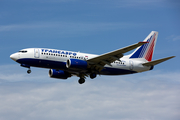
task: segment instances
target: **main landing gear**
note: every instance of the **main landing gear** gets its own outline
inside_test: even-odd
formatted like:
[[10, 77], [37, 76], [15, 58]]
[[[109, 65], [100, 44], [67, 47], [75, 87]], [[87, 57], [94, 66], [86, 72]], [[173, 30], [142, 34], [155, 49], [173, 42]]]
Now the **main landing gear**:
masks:
[[[79, 81], [78, 80], [79, 84], [81, 84], [85, 83], [85, 76], [84, 78], [81, 74]], [[92, 79], [96, 78], [97, 74], [95, 73], [91, 73], [90, 76], [91, 80]]]
[[86, 81], [85, 80], [84, 78], [80, 78], [78, 82], [80, 83], [78, 84], [82, 84]]
[[91, 80], [92, 79], [96, 78], [97, 74], [95, 73], [91, 73], [90, 76]]

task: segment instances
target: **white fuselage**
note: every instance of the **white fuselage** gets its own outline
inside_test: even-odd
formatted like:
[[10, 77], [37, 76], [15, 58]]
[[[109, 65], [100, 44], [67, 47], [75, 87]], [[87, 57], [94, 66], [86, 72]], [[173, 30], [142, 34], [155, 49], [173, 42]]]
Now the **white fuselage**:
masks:
[[[87, 60], [99, 56], [97, 55], [84, 53], [68, 51], [52, 49], [40, 48], [27, 48], [29, 49], [24, 49], [18, 52], [11, 55], [10, 57], [15, 61], [21, 64], [26, 64], [30, 66], [37, 67], [53, 69], [57, 69], [61, 70], [68, 71], [68, 69], [66, 66], [66, 64], [67, 60], [72, 58], [74, 59]], [[124, 56], [119, 60], [121, 61], [116, 61], [112, 63], [109, 65], [105, 65], [104, 68], [99, 74], [108, 75], [119, 75], [135, 73], [146, 71], [150, 70], [151, 67], [143, 66], [142, 64], [148, 61], [144, 60], [146, 59], [140, 58], [129, 59], [129, 56]], [[74, 70], [70, 70], [72, 73], [73, 71]], [[89, 71], [85, 71], [83, 72], [87, 72]], [[76, 69], [75, 71], [73, 72], [76, 72]]]
[[[104, 75], [121, 75], [130, 74], [152, 70], [154, 66], [165, 61], [175, 57], [175, 56], [168, 57], [156, 60], [152, 60], [153, 55], [158, 35], [158, 32], [154, 31], [150, 31], [152, 32], [145, 38], [143, 42], [139, 42], [119, 49], [106, 53], [99, 55], [90, 54], [70, 51], [42, 48], [32, 48], [24, 49], [18, 52], [11, 55], [10, 58], [17, 62], [21, 64], [22, 67], [26, 67], [30, 69], [26, 72], [31, 74], [30, 66], [35, 67], [46, 68], [50, 69], [49, 72], [49, 76], [53, 78], [66, 79], [74, 75], [80, 78], [78, 82], [82, 85], [85, 81], [85, 77], [89, 77], [92, 79], [96, 78], [97, 74]], [[136, 49], [129, 55], [124, 56], [124, 54], [132, 50]]]

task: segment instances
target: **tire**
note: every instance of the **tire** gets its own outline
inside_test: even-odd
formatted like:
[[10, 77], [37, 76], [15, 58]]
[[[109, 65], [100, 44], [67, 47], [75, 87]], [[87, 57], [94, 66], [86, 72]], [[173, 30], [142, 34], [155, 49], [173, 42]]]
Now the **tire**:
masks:
[[85, 80], [84, 78], [80, 78], [78, 82], [80, 83], [78, 84], [82, 84], [86, 81]]
[[30, 74], [31, 72], [31, 70], [27, 70], [27, 73]]
[[95, 73], [91, 73], [90, 76], [91, 80], [92, 79], [96, 78], [97, 74]]

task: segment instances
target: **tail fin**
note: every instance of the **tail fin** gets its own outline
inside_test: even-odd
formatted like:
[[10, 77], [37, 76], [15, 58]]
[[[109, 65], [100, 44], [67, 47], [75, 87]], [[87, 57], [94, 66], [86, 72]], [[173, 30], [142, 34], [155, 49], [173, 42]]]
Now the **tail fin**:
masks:
[[143, 45], [139, 47], [131, 54], [130, 58], [144, 58], [148, 61], [151, 61], [152, 59], [153, 54], [155, 47], [158, 35], [158, 32], [154, 31], [152, 31], [145, 39], [143, 42], [148, 42], [148, 43]]

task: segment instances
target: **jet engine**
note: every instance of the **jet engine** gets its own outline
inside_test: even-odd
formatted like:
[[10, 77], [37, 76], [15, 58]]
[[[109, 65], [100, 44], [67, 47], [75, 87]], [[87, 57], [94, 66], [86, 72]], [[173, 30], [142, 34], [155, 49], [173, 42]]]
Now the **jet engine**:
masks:
[[51, 69], [49, 71], [49, 77], [53, 78], [66, 79], [69, 77], [71, 77], [71, 74], [67, 72], [61, 70]]
[[88, 65], [87, 62], [87, 61], [76, 59], [68, 59], [66, 65], [67, 68], [71, 69], [82, 70], [86, 70]]

